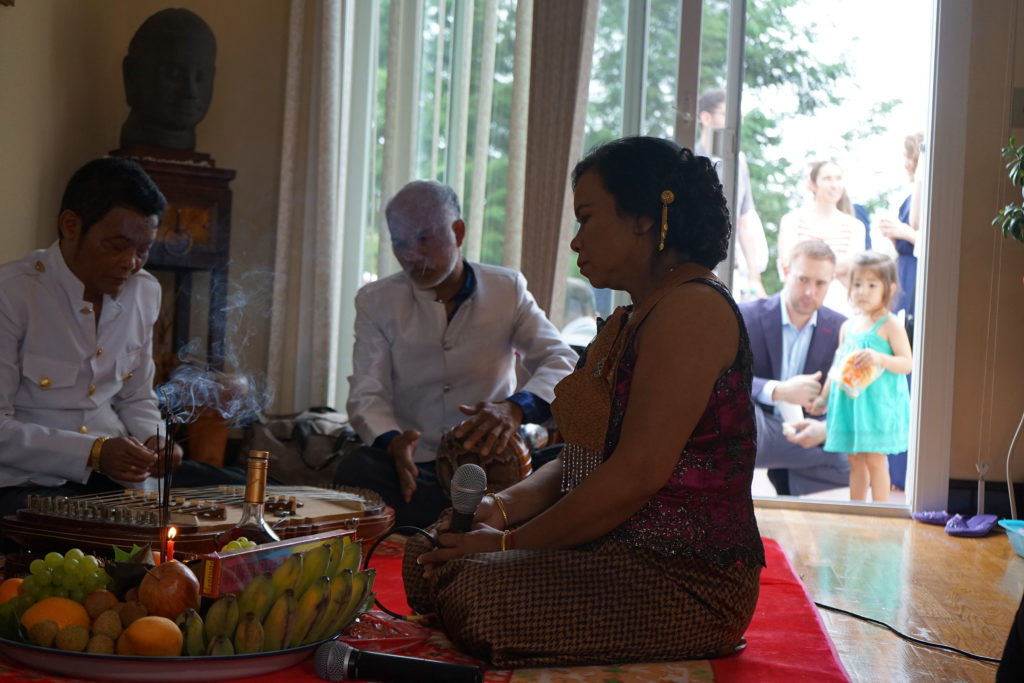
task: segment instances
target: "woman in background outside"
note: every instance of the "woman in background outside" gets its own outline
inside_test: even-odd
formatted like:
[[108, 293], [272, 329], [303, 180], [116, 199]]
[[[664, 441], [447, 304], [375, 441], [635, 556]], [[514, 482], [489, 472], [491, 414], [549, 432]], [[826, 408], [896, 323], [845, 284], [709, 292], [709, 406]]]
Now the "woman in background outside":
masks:
[[920, 229], [920, 179], [916, 173], [923, 139], [923, 132], [906, 136], [904, 143], [903, 165], [908, 177], [908, 186], [907, 195], [900, 205], [896, 219], [889, 217], [881, 217], [878, 222], [879, 230], [892, 241], [898, 254], [897, 265], [899, 280], [899, 290], [891, 308], [894, 313], [904, 310], [908, 334], [912, 331], [915, 302], [917, 265], [916, 242]]
[[[912, 345], [913, 339], [917, 270], [916, 241], [920, 231], [920, 212], [921, 190], [920, 175], [916, 173], [924, 137], [920, 132], [904, 137], [903, 166], [908, 178], [907, 194], [901, 203], [896, 217], [882, 216], [877, 223], [877, 228], [880, 233], [891, 240], [895, 248], [899, 287], [891, 306], [892, 313], [899, 314], [902, 310], [905, 329]], [[889, 454], [888, 462], [893, 489], [906, 490], [907, 451]], [[907, 378], [909, 384], [911, 377], [908, 373]]]
[[796, 243], [809, 239], [816, 239], [827, 243], [836, 255], [835, 279], [831, 285], [824, 301], [824, 305], [847, 316], [852, 312], [847, 295], [849, 268], [854, 255], [865, 248], [865, 230], [863, 224], [855, 217], [852, 204], [846, 191], [841, 167], [835, 161], [823, 160], [812, 163], [809, 170], [808, 186], [813, 199], [799, 208], [784, 215], [780, 222], [778, 238], [778, 248], [780, 273], [784, 278], [788, 265], [782, 255], [788, 254]]

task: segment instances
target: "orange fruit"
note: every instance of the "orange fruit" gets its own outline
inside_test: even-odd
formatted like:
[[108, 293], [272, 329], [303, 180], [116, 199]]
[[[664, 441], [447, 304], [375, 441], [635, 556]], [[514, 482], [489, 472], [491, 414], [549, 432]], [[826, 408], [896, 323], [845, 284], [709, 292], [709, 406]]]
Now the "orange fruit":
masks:
[[117, 654], [144, 656], [160, 656], [164, 657], [179, 656], [182, 650], [183, 638], [181, 630], [172, 620], [159, 616], [147, 616], [138, 619], [131, 623], [119, 637], [116, 646]]
[[0, 583], [0, 604], [6, 603], [15, 596], [22, 594], [22, 578], [9, 578]]
[[31, 629], [34, 624], [40, 621], [50, 620], [57, 624], [61, 629], [71, 625], [80, 625], [88, 629], [91, 623], [88, 613], [82, 605], [70, 599], [55, 596], [41, 600], [30, 607], [25, 611], [20, 620], [21, 624], [26, 630]]

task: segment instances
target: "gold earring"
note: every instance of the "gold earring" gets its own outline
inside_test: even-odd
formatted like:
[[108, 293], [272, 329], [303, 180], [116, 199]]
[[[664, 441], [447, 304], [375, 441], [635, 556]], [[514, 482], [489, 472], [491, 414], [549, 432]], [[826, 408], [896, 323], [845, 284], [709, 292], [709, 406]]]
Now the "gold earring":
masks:
[[660, 197], [663, 204], [662, 213], [662, 222], [660, 238], [658, 249], [659, 252], [664, 250], [665, 243], [668, 227], [668, 205], [674, 202], [674, 194], [671, 190], [666, 190], [661, 193]]

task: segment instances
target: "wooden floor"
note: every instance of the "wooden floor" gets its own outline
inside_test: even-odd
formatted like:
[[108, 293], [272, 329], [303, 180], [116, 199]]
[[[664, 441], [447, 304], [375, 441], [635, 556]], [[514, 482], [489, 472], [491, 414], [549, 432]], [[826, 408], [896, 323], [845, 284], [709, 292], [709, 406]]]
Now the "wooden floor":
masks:
[[[861, 614], [888, 623], [906, 635], [998, 659], [1024, 590], [1024, 560], [1013, 551], [1001, 526], [984, 538], [958, 538], [947, 535], [942, 527], [918, 523], [908, 519], [757, 507], [757, 517], [761, 535], [779, 541], [814, 601]], [[885, 628], [827, 610], [818, 609], [850, 678], [857, 683], [888, 683], [928, 681], [983, 683], [993, 681], [997, 666], [905, 641]]]

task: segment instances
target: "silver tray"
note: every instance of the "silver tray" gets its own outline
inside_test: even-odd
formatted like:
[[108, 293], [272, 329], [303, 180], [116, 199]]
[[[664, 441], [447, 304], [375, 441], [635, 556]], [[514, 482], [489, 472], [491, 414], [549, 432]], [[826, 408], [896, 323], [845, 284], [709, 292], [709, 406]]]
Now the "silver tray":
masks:
[[154, 683], [164, 681], [171, 683], [214, 681], [258, 676], [288, 668], [307, 659], [323, 641], [286, 650], [246, 655], [189, 657], [150, 657], [77, 653], [12, 641], [0, 637], [0, 652], [15, 663], [43, 672], [71, 678]]

